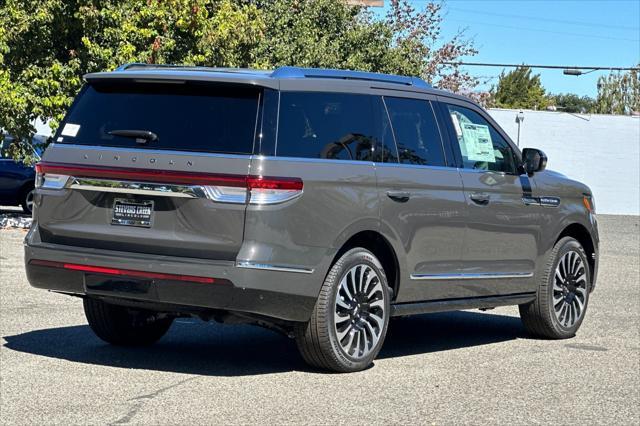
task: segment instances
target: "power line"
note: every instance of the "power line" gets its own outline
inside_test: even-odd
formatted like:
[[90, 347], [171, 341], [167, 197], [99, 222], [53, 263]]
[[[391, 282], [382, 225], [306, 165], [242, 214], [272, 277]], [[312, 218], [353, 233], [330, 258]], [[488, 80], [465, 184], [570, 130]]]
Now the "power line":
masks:
[[640, 71], [640, 67], [614, 67], [592, 66], [577, 66], [555, 65], [545, 65], [523, 64], [514, 64], [492, 63], [468, 62], [443, 62], [443, 64], [450, 65], [480, 66], [489, 67], [518, 68], [531, 68], [552, 69], [575, 70], [597, 70], [620, 71]]
[[534, 16], [530, 16], [492, 12], [462, 8], [454, 7], [446, 7], [449, 10], [494, 16], [521, 19], [541, 21], [571, 25], [582, 26], [591, 28], [594, 27], [598, 27], [623, 30], [629, 30], [636, 31], [640, 30], [640, 27], [631, 27], [627, 26], [613, 25], [591, 22], [566, 20]]
[[515, 26], [491, 23], [486, 22], [472, 21], [461, 19], [447, 19], [447, 21], [453, 21], [476, 25], [481, 25], [493, 27], [497, 27], [511, 29], [515, 29], [521, 31], [531, 31], [539, 33], [544, 33], [582, 37], [612, 40], [619, 41], [627, 41], [635, 43], [640, 42], [640, 39], [635, 39], [588, 34], [567, 32], [534, 28], [529, 27]]

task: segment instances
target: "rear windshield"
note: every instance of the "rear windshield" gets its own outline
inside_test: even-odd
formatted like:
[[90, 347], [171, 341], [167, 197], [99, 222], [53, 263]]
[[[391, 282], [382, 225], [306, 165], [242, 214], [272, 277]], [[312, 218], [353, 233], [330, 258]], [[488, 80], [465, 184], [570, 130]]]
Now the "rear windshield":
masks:
[[[115, 82], [117, 83], [94, 83], [86, 87], [67, 116], [56, 137], [56, 142], [62, 143], [116, 147], [132, 147], [144, 149], [160, 149], [219, 153], [246, 154], [252, 153], [260, 93], [258, 89], [239, 86], [194, 84], [190, 83], [173, 84]], [[153, 136], [138, 137], [145, 132], [152, 132]]]

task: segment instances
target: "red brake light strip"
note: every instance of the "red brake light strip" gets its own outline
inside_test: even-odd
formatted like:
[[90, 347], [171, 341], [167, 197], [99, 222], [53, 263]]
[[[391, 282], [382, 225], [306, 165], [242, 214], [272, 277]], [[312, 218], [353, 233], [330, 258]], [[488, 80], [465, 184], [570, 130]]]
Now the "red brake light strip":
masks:
[[41, 173], [47, 173], [67, 175], [78, 177], [116, 179], [162, 183], [235, 187], [242, 187], [250, 189], [299, 190], [303, 190], [303, 181], [298, 178], [260, 176], [250, 175], [240, 175], [194, 172], [184, 172], [164, 170], [90, 166], [60, 163], [41, 162], [36, 165], [36, 172]]
[[95, 266], [51, 261], [35, 259], [28, 262], [33, 265], [58, 268], [77, 271], [93, 273], [104, 275], [124, 276], [140, 278], [194, 282], [208, 284], [212, 284], [218, 281], [227, 281], [225, 280], [219, 280], [209, 277], [151, 272], [145, 271]]

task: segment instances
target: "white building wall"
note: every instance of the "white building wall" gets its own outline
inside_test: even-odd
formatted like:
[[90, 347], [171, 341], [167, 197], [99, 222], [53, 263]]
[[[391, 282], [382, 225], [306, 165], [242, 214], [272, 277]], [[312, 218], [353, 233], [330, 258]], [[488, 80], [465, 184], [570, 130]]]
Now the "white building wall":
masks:
[[[567, 113], [525, 110], [520, 133], [520, 147], [534, 147], [543, 150], [549, 157], [548, 168], [585, 183], [593, 190], [598, 213], [640, 215], [640, 117], [605, 115], [578, 115], [582, 118]], [[518, 130], [515, 120], [518, 110], [489, 109], [489, 113], [498, 122], [515, 142]]]

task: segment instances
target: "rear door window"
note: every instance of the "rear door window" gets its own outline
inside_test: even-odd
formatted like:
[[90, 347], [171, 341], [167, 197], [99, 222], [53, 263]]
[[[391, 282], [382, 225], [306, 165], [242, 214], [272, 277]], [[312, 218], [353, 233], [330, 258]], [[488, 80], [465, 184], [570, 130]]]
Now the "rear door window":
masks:
[[276, 152], [277, 156], [362, 161], [374, 161], [376, 148], [381, 138], [381, 108], [374, 108], [375, 97], [367, 95], [336, 93], [298, 92], [281, 92], [280, 111]]
[[[258, 89], [239, 86], [198, 84], [193, 82], [174, 84], [118, 82], [114, 83], [94, 83], [86, 87], [75, 103], [57, 134], [56, 142], [61, 143], [123, 147], [238, 154], [249, 154], [253, 152], [253, 148], [260, 93]], [[152, 132], [157, 135], [157, 140], [148, 140], [111, 134], [119, 130], [135, 130]]]
[[396, 141], [399, 163], [432, 166], [445, 166], [445, 160], [441, 137], [431, 104], [426, 100], [404, 98], [386, 97], [384, 99], [391, 121]]

